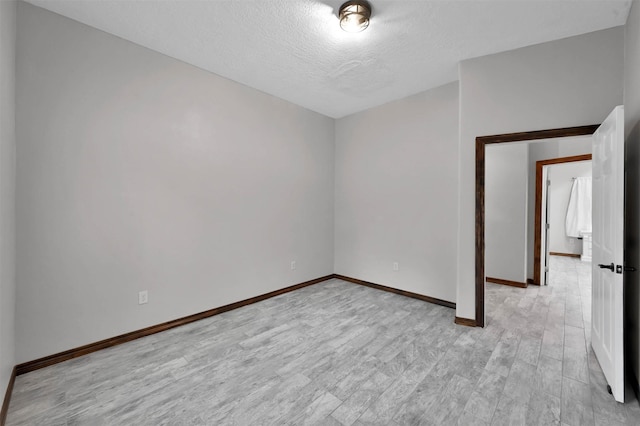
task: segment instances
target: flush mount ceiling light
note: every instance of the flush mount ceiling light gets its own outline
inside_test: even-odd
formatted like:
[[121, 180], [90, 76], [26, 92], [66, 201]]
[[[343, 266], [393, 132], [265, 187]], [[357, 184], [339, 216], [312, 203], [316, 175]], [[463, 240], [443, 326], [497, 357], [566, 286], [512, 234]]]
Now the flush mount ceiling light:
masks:
[[368, 2], [361, 0], [352, 0], [346, 2], [340, 7], [339, 12], [340, 25], [343, 30], [349, 32], [361, 32], [369, 26], [369, 19], [371, 15], [371, 8]]

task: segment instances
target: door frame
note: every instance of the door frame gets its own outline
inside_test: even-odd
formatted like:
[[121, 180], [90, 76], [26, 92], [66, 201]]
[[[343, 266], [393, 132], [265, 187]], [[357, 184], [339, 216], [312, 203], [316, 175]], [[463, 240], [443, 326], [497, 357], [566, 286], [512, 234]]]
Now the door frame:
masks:
[[476, 311], [475, 326], [484, 327], [485, 319], [485, 196], [485, 165], [486, 145], [491, 144], [517, 142], [578, 136], [592, 135], [600, 125], [595, 125], [552, 129], [476, 137], [476, 186], [475, 237], [475, 275]]
[[592, 154], [581, 155], [536, 161], [536, 178], [535, 201], [534, 236], [534, 276], [532, 284], [541, 285], [541, 245], [542, 223], [541, 224], [542, 211], [543, 167], [556, 164], [584, 161], [592, 160]]

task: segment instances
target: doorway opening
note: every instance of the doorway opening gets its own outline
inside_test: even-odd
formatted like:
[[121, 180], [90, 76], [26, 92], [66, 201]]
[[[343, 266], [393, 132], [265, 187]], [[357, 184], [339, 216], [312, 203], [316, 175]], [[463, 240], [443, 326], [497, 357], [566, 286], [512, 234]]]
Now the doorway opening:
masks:
[[[561, 256], [565, 255], [571, 257], [576, 255], [570, 250], [562, 249], [550, 244], [550, 239], [554, 236], [549, 234], [550, 227], [549, 208], [549, 188], [550, 181], [547, 176], [549, 168], [556, 165], [585, 162], [593, 159], [591, 154], [542, 160], [536, 162], [535, 216], [534, 245], [534, 271], [533, 284], [540, 285], [545, 285], [548, 283], [549, 257], [550, 254]], [[583, 241], [591, 236], [583, 236]]]
[[486, 145], [492, 144], [529, 141], [591, 135], [595, 132], [599, 125], [584, 126], [507, 134], [477, 137], [476, 142], [476, 224], [475, 228], [476, 234], [475, 246], [476, 252], [475, 258], [476, 294], [476, 312], [475, 325], [481, 327], [485, 326], [485, 204], [485, 171]]

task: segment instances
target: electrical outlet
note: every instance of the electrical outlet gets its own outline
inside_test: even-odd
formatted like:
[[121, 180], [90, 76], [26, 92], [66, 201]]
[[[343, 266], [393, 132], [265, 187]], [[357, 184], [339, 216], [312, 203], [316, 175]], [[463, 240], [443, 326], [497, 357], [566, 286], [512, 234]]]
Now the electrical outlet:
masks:
[[296, 268], [296, 261], [291, 261], [291, 270], [295, 270]]
[[140, 291], [138, 297], [138, 302], [141, 306], [141, 304], [146, 304], [148, 301], [148, 291], [144, 290], [146, 291]]
[[394, 262], [393, 265], [393, 271], [399, 271], [399, 264], [398, 262]]

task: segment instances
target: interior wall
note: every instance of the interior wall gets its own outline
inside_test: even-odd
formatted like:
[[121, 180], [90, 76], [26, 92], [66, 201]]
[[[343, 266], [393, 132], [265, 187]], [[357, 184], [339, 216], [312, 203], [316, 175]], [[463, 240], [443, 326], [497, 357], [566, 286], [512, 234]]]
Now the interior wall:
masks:
[[[17, 282], [17, 362], [22, 362], [237, 301], [333, 273], [334, 120], [28, 4], [21, 2], [18, 8], [17, 59]], [[138, 291], [149, 290], [149, 304], [138, 305]], [[295, 270], [290, 269], [291, 261], [298, 262]]]
[[511, 143], [490, 145], [486, 146], [485, 164], [485, 275], [489, 277], [522, 283], [526, 283], [527, 211], [528, 156], [528, 147], [526, 143], [520, 144]]
[[[18, 316], [19, 362], [250, 296], [332, 272], [324, 254], [333, 252], [332, 146], [333, 126], [329, 119], [52, 14], [20, 4], [20, 69], [18, 188], [19, 233], [18, 250], [18, 307], [26, 313]], [[448, 206], [432, 214], [440, 220], [448, 240], [426, 225], [430, 240], [455, 253], [442, 256], [447, 266], [457, 257], [453, 267], [427, 272], [430, 277], [445, 276], [457, 283], [457, 295], [449, 285], [430, 287], [412, 266], [427, 248], [419, 248], [405, 258], [374, 247], [349, 273], [336, 250], [355, 256], [357, 243], [336, 240], [335, 271], [458, 302], [457, 316], [475, 317], [474, 258], [475, 136], [598, 123], [622, 100], [622, 30], [617, 28], [467, 61], [460, 64], [460, 145], [438, 144], [442, 154], [432, 165], [459, 177], [458, 192], [432, 188], [427, 191]], [[365, 222], [398, 224], [367, 206], [367, 199], [339, 206], [340, 196], [348, 194], [351, 186], [337, 180], [350, 174], [339, 161], [364, 141], [355, 135], [338, 154], [349, 127], [376, 116], [376, 109], [345, 118], [336, 123], [336, 236], [340, 227], [366, 210], [377, 221], [365, 217]], [[403, 116], [381, 123], [381, 127], [403, 131]], [[150, 304], [136, 306], [137, 290], [150, 289]], [[417, 241], [399, 234], [385, 237], [409, 247]], [[402, 111], [415, 96], [380, 108]], [[628, 42], [626, 71], [636, 66]], [[625, 96], [636, 100], [634, 82], [626, 85]], [[432, 104], [432, 117], [438, 117], [441, 100]], [[393, 275], [388, 262], [398, 261], [401, 269]], [[288, 271], [293, 256], [298, 263], [297, 271]], [[262, 150], [240, 144], [259, 141]], [[260, 194], [278, 195], [275, 203]], [[384, 265], [374, 264], [379, 252]], [[446, 221], [457, 213], [453, 227]], [[242, 264], [256, 267], [241, 272]], [[451, 244], [451, 230], [459, 237]], [[452, 152], [457, 164], [446, 159]], [[305, 249], [301, 241], [314, 241]], [[244, 180], [249, 169], [253, 179]], [[301, 274], [300, 264], [309, 264]], [[202, 227], [206, 215], [210, 225]]]
[[0, 398], [3, 397], [15, 362], [15, 336], [14, 332], [15, 298], [15, 139], [15, 49], [16, 27], [16, 1], [0, 1]]
[[579, 155], [590, 154], [592, 149], [592, 136], [586, 136], [548, 139], [543, 141], [529, 142], [529, 171], [528, 194], [528, 206], [527, 221], [528, 225], [527, 234], [527, 277], [533, 280], [534, 274], [535, 217], [536, 215], [535, 209], [536, 175], [536, 162], [550, 159], [574, 156]]
[[602, 122], [614, 107], [622, 103], [623, 60], [623, 26], [460, 62], [460, 102], [459, 197], [458, 250], [457, 317], [475, 318], [475, 138], [479, 136], [585, 125]]
[[549, 190], [549, 251], [552, 252], [568, 254], [582, 254], [582, 240], [566, 236], [566, 219], [569, 201], [573, 183], [573, 178], [582, 177], [588, 177], [592, 176], [592, 168], [591, 161], [583, 161], [581, 162], [574, 162], [557, 164], [548, 166], [548, 179], [551, 183]]
[[[458, 157], [458, 83], [452, 83], [423, 93], [340, 119], [336, 121], [335, 178], [335, 269], [336, 273], [449, 301], [455, 302], [456, 258], [457, 168], [453, 160]], [[398, 262], [399, 270], [393, 271], [393, 262]]]
[[[626, 152], [626, 168], [625, 255], [625, 264], [640, 269], [640, 81], [638, 77], [640, 73], [640, 5], [638, 1], [634, 0], [631, 9], [625, 28], [624, 89]], [[629, 370], [634, 374], [637, 384], [640, 377], [640, 273], [625, 273], [625, 286], [626, 338], [625, 345], [627, 352]]]

